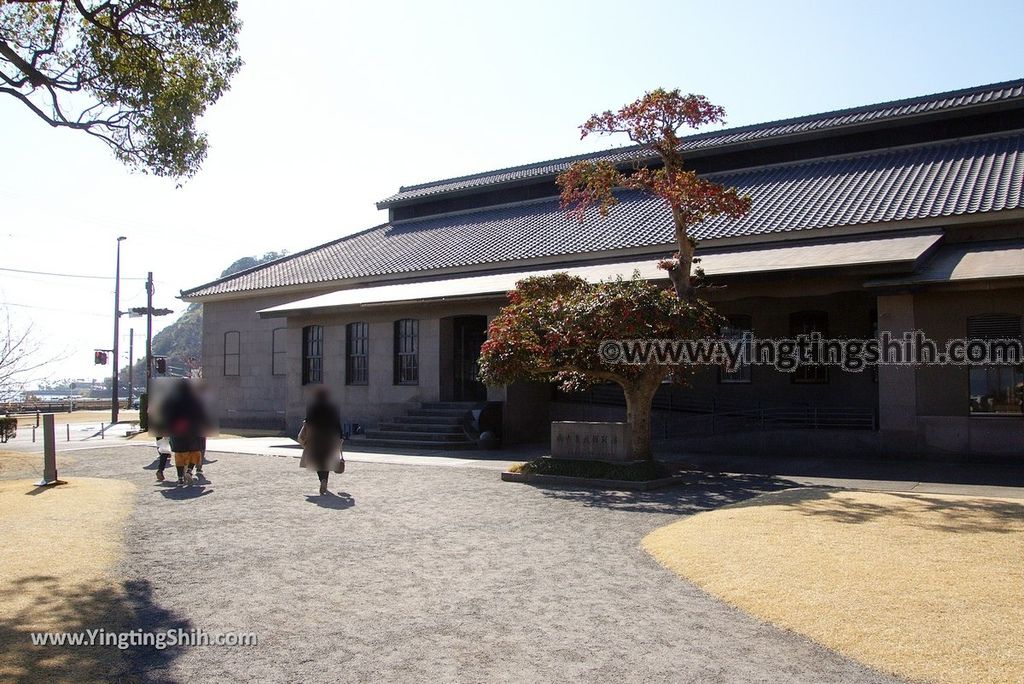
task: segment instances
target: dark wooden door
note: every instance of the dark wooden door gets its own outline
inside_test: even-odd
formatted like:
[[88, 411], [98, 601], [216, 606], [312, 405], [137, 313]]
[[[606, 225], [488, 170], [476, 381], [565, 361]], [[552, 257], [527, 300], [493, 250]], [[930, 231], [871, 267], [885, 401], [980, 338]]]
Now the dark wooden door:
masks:
[[459, 401], [482, 401], [486, 399], [486, 387], [478, 378], [480, 350], [486, 338], [487, 316], [460, 316], [453, 319], [454, 346], [454, 400]]

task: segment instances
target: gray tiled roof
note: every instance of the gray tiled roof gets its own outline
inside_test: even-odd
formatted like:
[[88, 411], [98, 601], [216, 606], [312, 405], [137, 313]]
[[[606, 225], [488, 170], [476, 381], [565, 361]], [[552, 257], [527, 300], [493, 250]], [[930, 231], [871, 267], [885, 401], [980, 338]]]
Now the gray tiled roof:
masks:
[[[691, 151], [848, 126], [1020, 98], [1024, 97], [1024, 80], [1007, 82], [877, 104], [789, 119], [692, 135], [683, 139], [682, 150]], [[397, 193], [377, 203], [380, 208], [413, 199], [528, 179], [556, 175], [575, 161], [583, 159], [600, 159], [619, 164], [651, 157], [645, 149], [633, 146], [552, 160], [404, 187]]]
[[[753, 198], [753, 209], [741, 220], [719, 218], [698, 226], [693, 235], [698, 239], [740, 237], [1024, 208], [1024, 132], [978, 139], [935, 144], [843, 157], [808, 161], [708, 176], [719, 182], [736, 186]], [[669, 213], [660, 201], [632, 192], [621, 192], [621, 202], [606, 219], [592, 212], [582, 224], [560, 210], [556, 199], [389, 224], [385, 224], [184, 292], [186, 298], [355, 278], [502, 263], [544, 257], [570, 256], [588, 252], [669, 245], [673, 234]]]

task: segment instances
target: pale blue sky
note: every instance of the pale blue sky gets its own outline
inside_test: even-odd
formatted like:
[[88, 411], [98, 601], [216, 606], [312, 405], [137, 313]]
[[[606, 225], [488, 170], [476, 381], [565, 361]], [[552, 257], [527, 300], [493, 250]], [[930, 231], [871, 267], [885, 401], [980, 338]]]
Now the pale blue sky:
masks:
[[[179, 190], [173, 181], [129, 174], [98, 141], [73, 132], [53, 131], [8, 97], [0, 99], [0, 129], [4, 134], [0, 184], [0, 267], [96, 274], [112, 273], [115, 236], [125, 234], [123, 273], [135, 277], [153, 269], [158, 281], [158, 305], [184, 308], [170, 296], [212, 278], [235, 258], [284, 248], [296, 251], [387, 220], [373, 202], [408, 184], [577, 153], [618, 143], [610, 140], [579, 141], [576, 127], [591, 112], [619, 106], [655, 86], [675, 87], [704, 94], [727, 109], [729, 125], [739, 125], [1024, 77], [1023, 11], [1019, 2], [554, 2], [331, 2], [242, 0], [241, 51], [246, 64], [229, 93], [203, 119], [212, 147], [203, 171]], [[24, 321], [32, 319], [51, 352], [64, 348], [75, 353], [50, 372], [56, 377], [100, 377], [91, 364], [91, 349], [110, 346], [111, 283], [26, 277], [0, 272], [0, 301], [45, 308], [11, 308]], [[141, 281], [126, 282], [124, 307], [143, 303]]]

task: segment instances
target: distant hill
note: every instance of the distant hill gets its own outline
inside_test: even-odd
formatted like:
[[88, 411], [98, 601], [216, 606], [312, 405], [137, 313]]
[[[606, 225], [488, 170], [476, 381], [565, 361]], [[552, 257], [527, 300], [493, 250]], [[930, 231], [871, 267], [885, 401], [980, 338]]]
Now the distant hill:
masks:
[[[193, 303], [188, 306], [175, 322], [164, 328], [153, 336], [153, 357], [166, 357], [168, 361], [168, 375], [186, 375], [191, 363], [200, 363], [202, 339], [202, 308], [200, 304]], [[248, 256], [240, 258], [222, 271], [220, 277], [225, 277], [287, 255], [287, 251], [270, 251], [260, 256]], [[136, 337], [136, 351], [138, 357], [133, 370], [136, 389], [143, 386], [145, 377], [145, 339]], [[120, 372], [119, 383], [127, 392], [128, 368], [127, 364]], [[108, 386], [111, 378], [107, 378]]]

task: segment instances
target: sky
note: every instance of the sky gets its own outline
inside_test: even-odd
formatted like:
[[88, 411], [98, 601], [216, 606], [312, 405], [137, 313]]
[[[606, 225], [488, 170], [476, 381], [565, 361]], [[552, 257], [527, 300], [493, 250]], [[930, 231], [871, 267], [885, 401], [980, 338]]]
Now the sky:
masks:
[[[579, 139], [578, 125], [592, 112], [615, 108], [658, 86], [700, 93], [726, 108], [730, 127], [1024, 77], [1024, 2], [755, 2], [518, 0], [514, 3], [462, 2], [355, 2], [242, 0], [240, 47], [245, 64], [228, 93], [202, 118], [212, 146], [201, 172], [183, 184], [127, 171], [101, 142], [78, 132], [51, 129], [12, 98], [0, 95], [0, 268], [95, 276], [91, 278], [40, 276], [0, 270], [0, 298], [16, 326], [32, 325], [40, 359], [55, 359], [39, 375], [51, 378], [102, 378], [111, 367], [94, 367], [92, 350], [112, 345], [113, 279], [116, 237], [122, 234], [122, 308], [145, 305], [144, 275], [154, 271], [157, 306], [183, 311], [178, 291], [212, 280], [235, 259], [272, 250], [298, 251], [386, 221], [374, 203], [406, 185], [617, 146], [619, 139]], [[136, 353], [143, 347], [144, 319], [122, 318], [122, 364], [127, 362], [128, 328], [136, 328]]]

